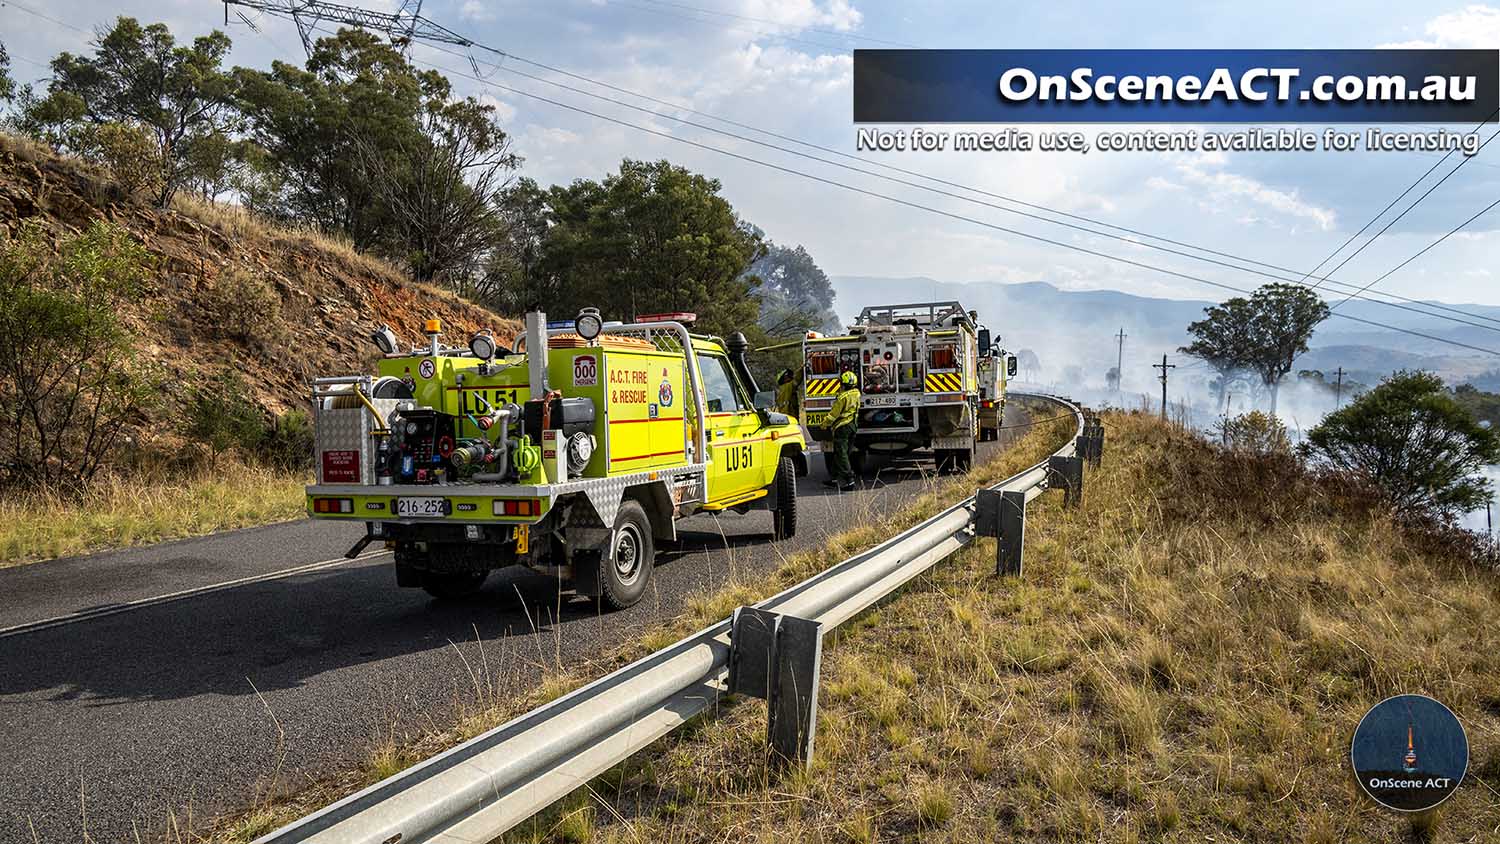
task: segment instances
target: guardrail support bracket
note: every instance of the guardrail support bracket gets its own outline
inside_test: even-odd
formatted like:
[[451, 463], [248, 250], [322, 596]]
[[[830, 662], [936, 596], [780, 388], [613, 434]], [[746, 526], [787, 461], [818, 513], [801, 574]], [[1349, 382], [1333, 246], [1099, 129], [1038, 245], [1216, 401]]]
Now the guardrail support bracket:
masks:
[[1075, 455], [1070, 457], [1058, 456], [1049, 457], [1048, 464], [1049, 485], [1061, 484], [1066, 490], [1065, 506], [1072, 507], [1081, 503], [1083, 490], [1083, 458]]
[[975, 527], [977, 535], [997, 538], [996, 573], [1001, 576], [1010, 575], [1021, 576], [1023, 567], [1024, 534], [1026, 501], [1024, 492], [983, 489], [976, 493]]
[[768, 700], [768, 742], [771, 758], [778, 765], [809, 765], [812, 761], [821, 657], [822, 623], [748, 607], [735, 609], [732, 621], [728, 691]]

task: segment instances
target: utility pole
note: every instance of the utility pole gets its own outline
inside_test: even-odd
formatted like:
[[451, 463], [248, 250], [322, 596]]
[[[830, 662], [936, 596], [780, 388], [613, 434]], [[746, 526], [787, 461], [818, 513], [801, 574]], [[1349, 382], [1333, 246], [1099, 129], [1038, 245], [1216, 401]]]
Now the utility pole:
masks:
[[1341, 365], [1336, 371], [1336, 411], [1341, 405], [1341, 390], [1343, 371]]
[[1117, 356], [1116, 379], [1116, 393], [1120, 392], [1122, 387], [1123, 373], [1123, 343], [1126, 336], [1122, 326], [1119, 332], [1116, 336], [1118, 341]]
[[1168, 370], [1177, 366], [1167, 363], [1167, 355], [1164, 353], [1162, 357], [1162, 363], [1153, 365], [1152, 368], [1157, 368], [1162, 371], [1159, 377], [1162, 387], [1161, 417], [1164, 422], [1167, 418], [1167, 396]]

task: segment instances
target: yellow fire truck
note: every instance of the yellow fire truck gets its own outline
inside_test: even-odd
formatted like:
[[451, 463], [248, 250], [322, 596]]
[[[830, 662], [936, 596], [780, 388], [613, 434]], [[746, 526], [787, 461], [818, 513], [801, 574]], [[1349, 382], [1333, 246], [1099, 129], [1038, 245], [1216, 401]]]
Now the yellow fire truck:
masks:
[[[1003, 421], [1007, 380], [1015, 375], [1017, 370], [1017, 359], [999, 348], [991, 348], [990, 353], [981, 356], [978, 363], [979, 398], [978, 405], [980, 441], [997, 441]], [[980, 348], [988, 345], [987, 330], [980, 328]]]
[[855, 372], [862, 395], [854, 442], [857, 461], [867, 454], [902, 455], [929, 448], [940, 472], [969, 470], [979, 432], [977, 363], [989, 353], [987, 332], [982, 350], [974, 314], [955, 301], [865, 307], [843, 336], [809, 335], [804, 341], [804, 419], [812, 435], [830, 449], [831, 432], [822, 426], [845, 371]]
[[791, 536], [796, 530], [796, 477], [808, 471], [801, 428], [784, 415], [754, 406], [755, 385], [744, 357], [748, 345], [739, 333], [724, 341], [690, 332], [691, 313], [643, 317], [633, 324], [605, 323], [595, 309], [587, 309], [573, 321], [549, 326], [542, 312], [529, 312], [516, 349], [505, 349], [486, 331], [474, 335], [466, 349], [441, 345], [441, 324], [428, 321], [426, 346], [406, 349], [385, 325], [371, 336], [383, 353], [377, 375], [319, 378], [313, 384], [317, 483], [307, 488], [307, 509], [312, 518], [364, 522], [367, 535], [349, 552], [352, 557], [374, 540], [393, 548], [398, 586], [423, 588], [439, 599], [477, 592], [491, 570], [519, 564], [547, 573], [615, 609], [634, 605], [647, 590], [658, 543], [675, 540], [677, 519], [696, 513], [769, 509], [776, 538]]

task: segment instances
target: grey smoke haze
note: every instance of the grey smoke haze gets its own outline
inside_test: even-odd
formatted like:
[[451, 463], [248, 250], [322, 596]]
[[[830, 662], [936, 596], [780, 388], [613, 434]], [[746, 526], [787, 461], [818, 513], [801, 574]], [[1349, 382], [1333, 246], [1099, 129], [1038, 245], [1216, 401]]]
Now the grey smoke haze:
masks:
[[[1203, 316], [1203, 309], [1220, 299], [1184, 300], [1145, 297], [1109, 290], [1062, 290], [1048, 283], [946, 282], [924, 277], [890, 278], [859, 276], [833, 276], [837, 311], [847, 321], [866, 305], [954, 298], [975, 311], [1010, 352], [1025, 348], [1036, 350], [1043, 371], [1037, 381], [1061, 383], [1081, 374], [1083, 385], [1104, 386], [1105, 373], [1115, 365], [1118, 330], [1125, 329], [1122, 389], [1149, 392], [1159, 390], [1153, 365], [1166, 353], [1186, 385], [1199, 373], [1205, 391], [1212, 372], [1175, 351], [1187, 342], [1186, 326]], [[1372, 385], [1396, 369], [1426, 369], [1456, 384], [1500, 368], [1500, 358], [1451, 346], [1443, 343], [1336, 317], [1325, 321], [1314, 336], [1309, 352], [1298, 359], [1296, 368], [1332, 371], [1341, 365], [1350, 379]], [[1341, 313], [1484, 348], [1500, 350], [1500, 321], [1492, 329], [1466, 325], [1356, 300], [1338, 308]], [[1485, 318], [1500, 320], [1500, 307], [1467, 304], [1456, 306], [1481, 318], [1470, 320], [1485, 325]]]
[[[847, 323], [866, 305], [953, 299], [974, 310], [1007, 351], [1034, 350], [1040, 370], [1026, 380], [1037, 388], [1058, 390], [1097, 406], [1140, 407], [1144, 401], [1157, 408], [1161, 399], [1157, 365], [1165, 354], [1176, 367], [1169, 372], [1169, 413], [1203, 430], [1209, 430], [1221, 412], [1210, 382], [1218, 375], [1202, 363], [1176, 352], [1188, 342], [1187, 325], [1202, 317], [1204, 308], [1233, 294], [1211, 300], [1180, 300], [1139, 296], [1110, 290], [1064, 290], [1047, 283], [947, 282], [924, 277], [832, 276], [838, 313]], [[1298, 380], [1298, 370], [1321, 370], [1333, 381], [1335, 368], [1343, 367], [1345, 381], [1372, 386], [1399, 368], [1432, 371], [1454, 385], [1500, 370], [1500, 358], [1352, 320], [1333, 317], [1323, 323], [1279, 390], [1278, 415], [1295, 441], [1334, 408], [1334, 395], [1323, 386]], [[1338, 308], [1340, 313], [1500, 352], [1500, 321], [1491, 328], [1465, 325], [1365, 301], [1352, 301]], [[1228, 412], [1235, 415], [1266, 406], [1253, 379], [1228, 385]], [[1118, 347], [1115, 335], [1123, 327], [1125, 335], [1120, 393], [1106, 389], [1106, 373], [1115, 366]], [[1467, 319], [1481, 326], [1500, 318], [1500, 306], [1450, 304], [1474, 316]], [[1466, 518], [1466, 527], [1484, 529], [1483, 510]]]

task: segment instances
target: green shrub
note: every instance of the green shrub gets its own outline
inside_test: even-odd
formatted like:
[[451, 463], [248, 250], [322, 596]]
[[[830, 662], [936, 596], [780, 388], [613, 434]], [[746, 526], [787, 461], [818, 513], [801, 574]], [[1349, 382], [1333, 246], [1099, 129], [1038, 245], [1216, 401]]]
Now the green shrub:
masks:
[[240, 268], [230, 268], [211, 281], [201, 295], [203, 305], [225, 335], [245, 343], [262, 347], [268, 346], [279, 340], [282, 334], [281, 311], [281, 296], [264, 274]]
[[1485, 507], [1491, 496], [1491, 484], [1482, 473], [1484, 467], [1500, 461], [1500, 433], [1485, 427], [1447, 391], [1441, 379], [1432, 373], [1403, 371], [1395, 373], [1365, 395], [1327, 416], [1309, 432], [1303, 451], [1317, 464], [1370, 479], [1384, 494], [1389, 503], [1399, 509], [1454, 519], [1463, 513]]
[[1291, 453], [1291, 447], [1286, 428], [1275, 416], [1256, 410], [1239, 416], [1222, 418], [1216, 425], [1216, 431], [1223, 445], [1232, 451], [1248, 453], [1256, 456], [1287, 455]]
[[278, 416], [271, 425], [265, 429], [255, 449], [255, 457], [272, 468], [288, 471], [306, 470], [312, 466], [313, 432], [310, 416], [302, 410], [292, 410]]
[[187, 423], [185, 433], [194, 439], [208, 454], [211, 467], [217, 466], [219, 456], [237, 447], [247, 453], [254, 453], [266, 437], [267, 424], [264, 412], [247, 398], [244, 384], [237, 376], [225, 373], [194, 389], [187, 406]]
[[149, 365], [137, 361], [129, 332], [118, 316], [127, 303], [140, 299], [151, 256], [123, 230], [103, 221], [54, 245], [41, 224], [26, 222], [14, 237], [0, 241], [0, 415], [0, 479], [14, 486], [83, 489], [94, 477], [104, 461], [157, 401], [159, 377]]
[[127, 194], [146, 193], [154, 195], [160, 192], [164, 170], [159, 146], [146, 130], [138, 126], [122, 123], [110, 122], [89, 129], [84, 135], [82, 143], [84, 157], [102, 167], [120, 186]]

